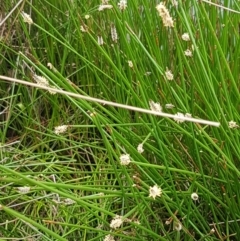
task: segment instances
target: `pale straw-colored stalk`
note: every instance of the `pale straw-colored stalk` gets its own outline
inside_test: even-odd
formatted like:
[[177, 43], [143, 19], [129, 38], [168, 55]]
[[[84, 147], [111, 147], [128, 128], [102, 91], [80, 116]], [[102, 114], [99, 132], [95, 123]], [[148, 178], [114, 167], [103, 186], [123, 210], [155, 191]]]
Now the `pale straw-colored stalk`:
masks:
[[[125, 109], [132, 110], [138, 112], [154, 115], [164, 117], [175, 119], [176, 117], [175, 115], [151, 110], [123, 104], [118, 103], [92, 97], [78, 94], [70, 92], [55, 88], [52, 88], [33, 83], [18, 79], [0, 75], [0, 79], [1, 79], [25, 85], [50, 91], [53, 91], [57, 93], [62, 94], [76, 98], [82, 99], [85, 100], [92, 102], [100, 103], [100, 104], [112, 106]], [[221, 123], [217, 122], [200, 119], [193, 118], [191, 117], [182, 116], [177, 118], [182, 120], [196, 123], [209, 125], [219, 127]]]

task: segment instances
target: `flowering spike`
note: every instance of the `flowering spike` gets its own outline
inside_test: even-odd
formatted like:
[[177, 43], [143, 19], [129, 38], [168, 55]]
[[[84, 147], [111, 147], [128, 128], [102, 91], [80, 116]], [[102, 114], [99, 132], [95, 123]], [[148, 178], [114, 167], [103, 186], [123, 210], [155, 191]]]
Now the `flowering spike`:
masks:
[[169, 13], [169, 12], [164, 3], [161, 2], [161, 3], [156, 6], [156, 8], [163, 22], [163, 25], [166, 27], [174, 27], [173, 22], [173, 20]]

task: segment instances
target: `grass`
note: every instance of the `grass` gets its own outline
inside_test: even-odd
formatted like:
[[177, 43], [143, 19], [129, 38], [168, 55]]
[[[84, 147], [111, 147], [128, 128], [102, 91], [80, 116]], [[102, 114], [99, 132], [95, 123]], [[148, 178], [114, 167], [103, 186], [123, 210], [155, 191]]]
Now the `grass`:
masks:
[[[179, 1], [176, 7], [169, 0], [166, 5], [174, 22], [174, 27], [164, 27], [163, 22], [156, 9], [157, 1], [128, 1], [126, 10], [120, 11], [117, 1], [109, 1], [113, 8], [98, 11], [100, 1], [15, 1], [6, 1], [0, 9], [0, 16], [12, 12], [1, 26], [0, 59], [0, 144], [0, 184], [0, 240], [86, 240], [90, 241], [161, 240], [240, 240], [239, 176], [240, 138], [238, 125], [240, 121], [240, 97], [239, 92], [240, 80], [239, 1], [234, 0], [221, 2], [227, 9], [201, 1]], [[191, 122], [180, 122], [172, 119], [117, 107], [59, 93], [53, 94], [46, 90], [49, 86], [64, 91], [149, 110], [149, 101], [162, 104], [163, 112], [170, 114], [190, 113], [192, 117], [221, 123], [219, 127]], [[49, 81], [48, 87], [32, 87], [17, 83], [18, 79], [33, 83], [39, 80], [40, 75]], [[149, 195], [149, 189], [155, 185], [162, 189], [162, 194], [154, 198]], [[131, 160], [129, 165], [121, 165], [120, 156], [129, 153]], [[33, 24], [24, 23], [21, 11], [31, 14]], [[55, 127], [67, 125], [65, 132], [56, 134]], [[166, 73], [167, 68], [174, 75], [173, 80], [168, 80]], [[181, 36], [188, 32], [191, 41], [184, 41]], [[143, 143], [144, 153], [138, 153], [137, 146]], [[192, 58], [183, 54], [188, 48], [192, 53]], [[8, 82], [4, 76], [13, 77], [16, 82]], [[229, 127], [229, 121], [237, 122], [234, 128]], [[191, 199], [192, 193], [197, 193], [198, 200]], [[112, 228], [114, 218], [120, 227]], [[175, 108], [167, 109], [165, 104], [173, 104]], [[117, 31], [117, 40], [112, 38]], [[103, 45], [98, 42], [102, 37]], [[123, 218], [119, 222], [118, 215]], [[19, 3], [15, 10], [10, 12]]]

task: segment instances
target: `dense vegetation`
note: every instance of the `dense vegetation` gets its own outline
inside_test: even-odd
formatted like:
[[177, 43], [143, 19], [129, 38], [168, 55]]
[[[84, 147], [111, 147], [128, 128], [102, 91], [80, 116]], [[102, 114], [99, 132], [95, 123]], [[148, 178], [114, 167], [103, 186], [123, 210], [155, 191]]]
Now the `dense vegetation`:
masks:
[[[240, 240], [240, 134], [239, 130], [240, 116], [240, 60], [239, 22], [240, 2], [236, 0], [226, 1], [214, 1], [216, 6], [207, 1], [167, 0], [164, 4], [154, 0], [109, 1], [91, 0], [53, 0], [31, 1], [4, 0], [0, 4], [0, 56], [0, 184], [0, 240], [70, 240], [102, 241], [151, 240]], [[123, 104], [122, 108], [72, 95], [65, 92]], [[163, 113], [172, 114], [176, 118], [168, 118], [155, 115]], [[197, 123], [196, 119], [213, 121], [208, 124]], [[139, 112], [135, 107], [144, 109], [153, 113]], [[192, 121], [183, 121], [186, 116]], [[25, 80], [23, 84], [17, 80]], [[34, 86], [26, 85], [34, 82]]]

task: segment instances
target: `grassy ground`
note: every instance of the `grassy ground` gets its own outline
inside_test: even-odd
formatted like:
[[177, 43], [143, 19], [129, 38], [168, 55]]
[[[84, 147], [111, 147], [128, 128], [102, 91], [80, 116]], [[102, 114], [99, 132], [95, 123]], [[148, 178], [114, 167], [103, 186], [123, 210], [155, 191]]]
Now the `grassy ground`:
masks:
[[[74, 0], [12, 1], [8, 0], [0, 5], [1, 20], [11, 12], [1, 26], [0, 58], [0, 165], [0, 240], [85, 240], [89, 241], [162, 240], [240, 240], [240, 159], [240, 134], [238, 126], [240, 122], [240, 97], [239, 93], [240, 79], [240, 68], [239, 13], [230, 10], [240, 11], [240, 4], [238, 0], [222, 1], [222, 6], [215, 6], [203, 1], [176, 1], [165, 1], [167, 10], [155, 0], [129, 0], [125, 9], [122, 1], [110, 0], [106, 9], [99, 11], [101, 0]], [[196, 118], [219, 122], [220, 127], [171, 119], [111, 106], [41, 89], [41, 85], [74, 93], [141, 108], [160, 111], [159, 102], [163, 112], [175, 115], [179, 113]], [[39, 84], [39, 89], [3, 80], [2, 75]], [[31, 15], [33, 23], [22, 16], [21, 11]], [[156, 8], [162, 6], [160, 14]], [[19, 3], [14, 12], [10, 11]], [[55, 129], [60, 126], [64, 129]]]

